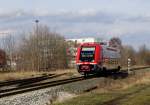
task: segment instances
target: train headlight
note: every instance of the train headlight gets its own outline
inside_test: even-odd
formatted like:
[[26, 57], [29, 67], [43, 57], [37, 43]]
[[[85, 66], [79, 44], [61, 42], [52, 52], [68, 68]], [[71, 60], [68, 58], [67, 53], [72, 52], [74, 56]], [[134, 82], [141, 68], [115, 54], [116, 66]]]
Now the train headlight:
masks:
[[94, 60], [90, 61], [93, 62], [94, 62]]

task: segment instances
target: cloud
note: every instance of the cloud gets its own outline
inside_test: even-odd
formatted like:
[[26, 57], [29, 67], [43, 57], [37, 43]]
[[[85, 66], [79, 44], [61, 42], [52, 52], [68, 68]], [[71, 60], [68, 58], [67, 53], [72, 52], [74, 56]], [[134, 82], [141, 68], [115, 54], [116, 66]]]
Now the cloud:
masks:
[[29, 17], [46, 18], [52, 21], [63, 22], [72, 22], [70, 23], [79, 22], [77, 23], [84, 22], [93, 22], [110, 23], [116, 21], [113, 19], [115, 19], [113, 15], [108, 13], [103, 12], [94, 10], [95, 9], [91, 9], [83, 10], [85, 9], [78, 11], [73, 11], [61, 10], [57, 12], [53, 13], [50, 12], [45, 10], [40, 10], [36, 9], [35, 11], [26, 12], [21, 10], [15, 11], [0, 15], [0, 18], [2, 18], [2, 17], [7, 19], [8, 18], [14, 18], [12, 19], [16, 18], [19, 19], [17, 18]]
[[21, 10], [17, 10], [15, 11], [7, 11], [3, 12], [5, 11], [0, 11], [0, 18], [3, 19], [8, 18], [6, 19], [11, 18], [18, 17], [27, 15], [28, 14]]
[[36, 9], [32, 11], [25, 11], [21, 10], [2, 12], [0, 10], [0, 17], [1, 21], [5, 20], [18, 19], [24, 19], [34, 17], [47, 19], [47, 20], [56, 22], [62, 22], [77, 23], [75, 22], [82, 23], [99, 23], [112, 24], [116, 22], [122, 22], [120, 21], [127, 22], [150, 22], [150, 16], [131, 16], [124, 14], [125, 15], [119, 14], [114, 14], [106, 12], [100, 11], [98, 11], [94, 9], [85, 9], [78, 11], [70, 11], [62, 9], [54, 13], [50, 12], [46, 10], [42, 10]]
[[134, 46], [132, 47], [137, 50], [138, 50], [139, 47], [143, 45], [145, 45], [150, 49], [149, 41], [150, 37], [150, 33], [144, 32], [140, 33], [132, 34], [130, 34], [122, 36], [121, 37], [123, 44], [128, 45]]
[[[34, 21], [35, 19], [39, 19], [41, 24], [45, 24], [49, 26], [52, 30], [55, 30], [65, 36], [70, 38], [73, 37], [84, 37], [88, 36], [93, 37], [91, 36], [98, 37], [102, 37], [108, 39], [114, 36], [117, 36], [125, 40], [123, 41], [136, 44], [138, 42], [135, 40], [131, 40], [129, 39], [137, 36], [137, 37], [141, 36], [146, 37], [150, 34], [149, 25], [150, 27], [150, 16], [148, 15], [135, 15], [123, 14], [111, 13], [102, 11], [98, 11], [93, 9], [86, 9], [78, 11], [61, 10], [54, 13], [48, 11], [38, 10], [38, 9], [35, 11], [26, 11], [20, 10], [8, 12], [4, 13], [0, 12], [0, 24], [3, 24], [0, 26], [0, 30], [18, 30], [14, 32], [16, 32], [26, 28], [30, 29], [35, 24]], [[147, 38], [143, 40], [148, 40]], [[130, 37], [125, 37], [128, 36]]]
[[5, 30], [0, 30], [0, 39], [1, 37], [5, 37], [9, 35], [10, 35], [15, 32], [15, 30], [9, 29]]

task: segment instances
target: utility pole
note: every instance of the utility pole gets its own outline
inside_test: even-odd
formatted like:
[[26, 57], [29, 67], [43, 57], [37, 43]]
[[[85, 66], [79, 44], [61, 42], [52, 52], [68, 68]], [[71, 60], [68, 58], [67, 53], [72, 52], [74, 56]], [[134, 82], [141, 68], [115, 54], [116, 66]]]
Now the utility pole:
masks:
[[[39, 34], [39, 28], [38, 30], [39, 26], [38, 27], [39, 20], [35, 20], [36, 26], [36, 39], [37, 39], [36, 43], [37, 47], [36, 45], [37, 50], [36, 48], [37, 53], [36, 51], [37, 55], [37, 68], [39, 72], [40, 66], [40, 61], [39, 54], [40, 56], [39, 52], [40, 54], [39, 49], [39, 40], [38, 42], [39, 38], [38, 40], [39, 36], [38, 38]], [[34, 66], [35, 68], [35, 65]]]

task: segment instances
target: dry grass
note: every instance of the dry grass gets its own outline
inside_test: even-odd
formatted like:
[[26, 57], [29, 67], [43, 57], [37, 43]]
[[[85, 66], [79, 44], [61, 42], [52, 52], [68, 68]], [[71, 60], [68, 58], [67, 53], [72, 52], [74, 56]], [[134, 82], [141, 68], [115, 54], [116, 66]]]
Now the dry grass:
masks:
[[15, 72], [3, 72], [5, 73], [0, 72], [0, 81], [13, 80], [26, 78], [35, 77], [48, 74], [57, 74], [66, 73], [68, 74], [64, 76], [70, 77], [80, 75], [77, 71], [78, 70], [72, 69], [67, 69], [65, 70], [59, 70], [47, 72], [41, 72], [33, 71], [29, 71]]
[[76, 69], [66, 69], [62, 70], [60, 68], [59, 70], [51, 71], [51, 73], [59, 74], [62, 73], [68, 73], [79, 74]]
[[[60, 102], [56, 101], [56, 105], [94, 105], [95, 102], [95, 105], [99, 105], [96, 103], [100, 102], [99, 103], [104, 101], [107, 100], [107, 101], [114, 97], [118, 97], [120, 95], [136, 91], [136, 88], [134, 87], [138, 87], [144, 84], [150, 84], [150, 71], [145, 71], [143, 68], [143, 71], [138, 72], [134, 75], [130, 75], [127, 77], [122, 79], [118, 78], [119, 79], [108, 78], [110, 77], [101, 79], [101, 76], [99, 79], [95, 79], [90, 82], [89, 80], [81, 81], [83, 82], [72, 83], [72, 86], [69, 87], [69, 90], [75, 90], [71, 92], [75, 93], [75, 91], [81, 90], [82, 92], [79, 92], [78, 97], [75, 98], [67, 101], [63, 103], [58, 103]], [[90, 91], [91, 92], [85, 93], [83, 92], [87, 87], [89, 88], [91, 83], [94, 83], [93, 86], [97, 86], [98, 88], [98, 89]], [[105, 95], [107, 97], [102, 97]], [[64, 91], [67, 91], [66, 87], [65, 88], [66, 90]], [[86, 88], [84, 88], [85, 86]], [[98, 81], [100, 82], [97, 82]], [[80, 84], [77, 84], [78, 83]], [[91, 101], [92, 100], [94, 101]]]
[[46, 72], [42, 72], [28, 71], [24, 72], [26, 71], [22, 72], [12, 72], [4, 73], [0, 73], [0, 81], [13, 80], [20, 79], [33, 77], [43, 75], [46, 73], [47, 74]]
[[126, 89], [136, 85], [145, 84], [149, 84], [150, 82], [150, 72], [140, 72], [142, 73], [138, 73], [135, 75], [130, 77], [122, 82], [121, 80], [120, 82], [121, 86], [119, 86], [123, 89]]
[[95, 91], [101, 92], [99, 93], [103, 93], [107, 92], [106, 93], [111, 91], [118, 90], [124, 90], [132, 87], [137, 85], [144, 84], [150, 84], [150, 72], [140, 72], [142, 73], [138, 73], [135, 75], [129, 76], [128, 78], [124, 79], [112, 80], [114, 79], [110, 80], [106, 80], [103, 85], [103, 88], [102, 85], [98, 85], [99, 89]]
[[81, 76], [76, 69], [66, 69], [62, 70], [59, 70], [53, 71], [50, 73], [59, 74], [67, 73], [68, 74], [61, 76], [65, 78], [68, 77], [76, 77]]

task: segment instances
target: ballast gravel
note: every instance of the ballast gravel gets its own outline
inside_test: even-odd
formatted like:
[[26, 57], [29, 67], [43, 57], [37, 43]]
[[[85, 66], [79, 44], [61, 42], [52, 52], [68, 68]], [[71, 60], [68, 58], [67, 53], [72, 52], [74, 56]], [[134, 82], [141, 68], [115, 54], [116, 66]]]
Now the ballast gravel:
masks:
[[50, 88], [39, 90], [34, 91], [30, 92], [17, 95], [8, 97], [1, 98], [0, 101], [0, 105], [45, 105], [49, 104], [50, 105], [55, 99], [59, 93], [59, 91], [58, 87], [54, 87], [56, 88]]
[[[0, 98], [0, 105], [51, 105], [53, 103], [57, 102], [61, 102], [68, 99], [75, 97], [79, 94], [83, 92], [83, 91], [93, 87], [93, 86], [97, 86], [97, 84], [107, 84], [106, 81], [107, 79], [103, 78], [92, 78], [94, 79], [89, 79], [72, 83], [67, 84], [60, 86], [53, 87], [39, 90], [37, 90], [30, 92], [25, 93], [12, 96], [8, 97]], [[110, 79], [108, 79], [109, 80], [110, 82]]]

